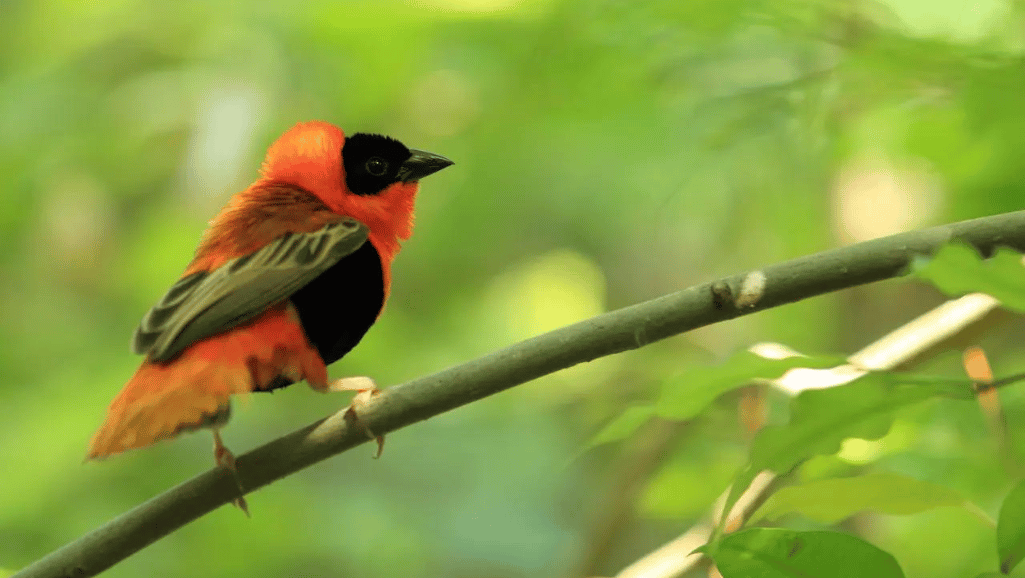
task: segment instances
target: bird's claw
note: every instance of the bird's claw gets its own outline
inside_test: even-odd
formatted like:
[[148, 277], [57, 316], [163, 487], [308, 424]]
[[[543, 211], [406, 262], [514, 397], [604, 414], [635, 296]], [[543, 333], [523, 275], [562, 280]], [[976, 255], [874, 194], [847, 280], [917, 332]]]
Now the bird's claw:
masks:
[[235, 465], [235, 458], [231, 451], [224, 445], [218, 431], [214, 429], [213, 433], [214, 439], [214, 451], [215, 461], [218, 466], [226, 470], [234, 479], [239, 490], [239, 496], [230, 502], [244, 512], [247, 517], [251, 517], [247, 503], [244, 497], [244, 490]]
[[375, 395], [379, 394], [380, 390], [372, 378], [361, 376], [340, 379], [330, 384], [328, 390], [336, 392], [349, 391], [357, 392], [350, 405], [345, 411], [344, 418], [349, 422], [359, 427], [366, 433], [368, 437], [376, 442], [378, 448], [373, 458], [378, 459], [383, 451], [385, 437], [374, 434], [367, 423], [360, 418], [356, 410], [356, 406], [366, 406]]

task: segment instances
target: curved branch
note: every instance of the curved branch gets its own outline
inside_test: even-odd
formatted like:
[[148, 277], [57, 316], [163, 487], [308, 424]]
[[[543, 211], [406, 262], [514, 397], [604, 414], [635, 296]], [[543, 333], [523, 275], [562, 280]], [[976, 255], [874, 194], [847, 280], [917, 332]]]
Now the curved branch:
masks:
[[[999, 244], [1025, 252], [1025, 210], [911, 232], [826, 251], [688, 289], [602, 315], [527, 340], [466, 363], [386, 389], [360, 411], [361, 418], [371, 424], [375, 433], [387, 433], [578, 363], [639, 347], [695, 328], [829, 292], [900, 275], [916, 255], [927, 254], [954, 238], [961, 239], [988, 255]], [[223, 470], [213, 469], [166, 491], [30, 565], [14, 576], [21, 578], [81, 577], [95, 575], [176, 529], [237, 497], [237, 485]], [[308, 466], [368, 441], [364, 430], [347, 422], [344, 410], [238, 457], [236, 465], [242, 483], [248, 493]]]

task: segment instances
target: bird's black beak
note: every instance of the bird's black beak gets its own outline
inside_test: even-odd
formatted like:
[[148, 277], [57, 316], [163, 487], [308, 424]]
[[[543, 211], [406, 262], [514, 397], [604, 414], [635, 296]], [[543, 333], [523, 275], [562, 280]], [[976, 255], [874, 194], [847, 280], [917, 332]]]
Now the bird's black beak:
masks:
[[428, 152], [414, 149], [410, 149], [411, 155], [401, 166], [397, 174], [397, 178], [403, 182], [410, 182], [417, 181], [422, 178], [454, 164], [454, 162], [443, 156]]

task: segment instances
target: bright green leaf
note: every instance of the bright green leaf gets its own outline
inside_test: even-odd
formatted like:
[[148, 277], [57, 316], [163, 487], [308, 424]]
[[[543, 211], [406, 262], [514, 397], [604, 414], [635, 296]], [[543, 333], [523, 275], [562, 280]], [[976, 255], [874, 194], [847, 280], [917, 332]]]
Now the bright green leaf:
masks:
[[1005, 307], [1021, 312], [1025, 312], [1025, 269], [1022, 265], [1022, 255], [1010, 249], [1001, 247], [990, 259], [984, 260], [973, 248], [961, 243], [954, 243], [942, 247], [933, 257], [916, 259], [913, 269], [916, 276], [930, 282], [946, 294], [957, 295], [973, 292], [980, 292], [988, 294], [999, 300]]
[[943, 506], [961, 506], [966, 501], [958, 492], [946, 487], [891, 473], [873, 473], [856, 477], [824, 479], [784, 488], [775, 493], [759, 510], [752, 519], [774, 519], [788, 513], [798, 513], [812, 520], [823, 523], [835, 523], [865, 509], [893, 515], [908, 515]]
[[625, 439], [631, 435], [654, 415], [654, 408], [650, 406], [634, 406], [628, 408], [621, 414], [596, 434], [588, 443], [585, 449]]
[[941, 376], [917, 375], [895, 372], [882, 372], [877, 374], [883, 379], [894, 385], [912, 386], [931, 391], [932, 396], [969, 401], [975, 401], [977, 394], [972, 384], [966, 377], [954, 378]]
[[1013, 489], [1005, 499], [1000, 510], [997, 528], [997, 547], [1001, 572], [1008, 573], [1025, 558], [1025, 481], [1022, 481]]
[[837, 365], [843, 362], [834, 358], [812, 357], [792, 357], [780, 360], [764, 358], [747, 352], [735, 356], [722, 365], [696, 369], [666, 381], [663, 386], [655, 407], [657, 414], [669, 419], [684, 420], [694, 417], [719, 396], [726, 392], [749, 384], [753, 381], [761, 379], [776, 379], [788, 370], [796, 367], [819, 368]]
[[774, 528], [757, 528], [740, 531], [724, 537], [716, 548], [703, 550], [713, 558], [723, 578], [747, 578], [755, 576], [762, 578], [851, 578], [869, 576], [876, 578], [901, 578], [905, 575], [892, 555], [854, 536], [842, 533], [822, 531], [801, 532]]
[[836, 453], [846, 438], [878, 439], [887, 433], [897, 410], [937, 395], [943, 388], [931, 383], [902, 383], [891, 374], [871, 373], [844, 386], [802, 392], [793, 400], [791, 420], [785, 425], [764, 427], [752, 443], [750, 462], [736, 477], [727, 498], [724, 508], [728, 512], [744, 490], [762, 469], [780, 473], [787, 472], [808, 457]]
[[609, 423], [588, 442], [585, 449], [627, 438], [654, 415], [676, 420], [692, 419], [719, 396], [726, 392], [749, 384], [756, 380], [777, 378], [790, 369], [797, 367], [821, 368], [836, 365], [843, 362], [834, 358], [812, 357], [793, 357], [781, 360], [768, 359], [746, 352], [734, 357], [720, 366], [697, 368], [683, 375], [666, 380], [662, 386], [660, 396], [653, 406], [633, 406]]
[[898, 409], [923, 400], [935, 394], [934, 387], [917, 385], [893, 385], [887, 377], [877, 374], [871, 374], [844, 386], [826, 389], [805, 391], [793, 399], [791, 423], [780, 426], [770, 426], [763, 429], [752, 443], [751, 466], [758, 470], [767, 469], [778, 472], [785, 472], [812, 455], [829, 454], [838, 451], [843, 440], [851, 437], [876, 439], [886, 434]]

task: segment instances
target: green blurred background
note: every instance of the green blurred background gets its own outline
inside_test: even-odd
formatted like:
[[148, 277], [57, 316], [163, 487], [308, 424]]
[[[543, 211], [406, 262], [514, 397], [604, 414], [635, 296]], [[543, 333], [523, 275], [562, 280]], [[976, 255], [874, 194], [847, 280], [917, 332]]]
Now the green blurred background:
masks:
[[[382, 318], [353, 353], [330, 369], [333, 376], [372, 374], [383, 386], [423, 375], [561, 325], [733, 272], [894, 232], [1021, 208], [1025, 184], [1025, 4], [1020, 0], [670, 0], [455, 0], [304, 2], [0, 0], [0, 408], [0, 569], [16, 570], [143, 500], [212, 466], [209, 434], [190, 435], [99, 463], [81, 464], [87, 442], [113, 396], [138, 364], [127, 343], [141, 315], [178, 278], [207, 221], [231, 195], [253, 181], [267, 145], [296, 121], [319, 118], [353, 131], [378, 131], [455, 160], [457, 165], [422, 183], [416, 232], [395, 263], [392, 297]], [[109, 576], [237, 576], [512, 577], [611, 574], [689, 527], [724, 487], [743, 459], [746, 437], [730, 397], [687, 426], [648, 430], [626, 443], [577, 455], [589, 436], [633, 401], [648, 398], [661, 379], [719, 361], [757, 341], [775, 340], [804, 351], [850, 353], [943, 300], [926, 286], [894, 281], [812, 300], [696, 331], [638, 351], [574, 368], [392, 434], [381, 461], [365, 446], [287, 478], [250, 496], [251, 520], [225, 506], [114, 567]], [[982, 419], [971, 405], [934, 402], [903, 418], [875, 454], [835, 457], [820, 466], [835, 472], [870, 465], [952, 485], [992, 514], [1015, 476], [996, 455]], [[894, 554], [910, 576], [960, 576], [995, 567], [992, 530], [959, 509], [900, 518], [861, 518], [848, 523]], [[239, 403], [224, 441], [238, 454], [323, 416], [347, 403], [297, 386]], [[999, 375], [1024, 368], [1018, 320], [1006, 319], [986, 331], [984, 340]], [[1025, 406], [1013, 388], [1004, 397], [1013, 429]], [[957, 374], [957, 360], [937, 359], [929, 369]]]

